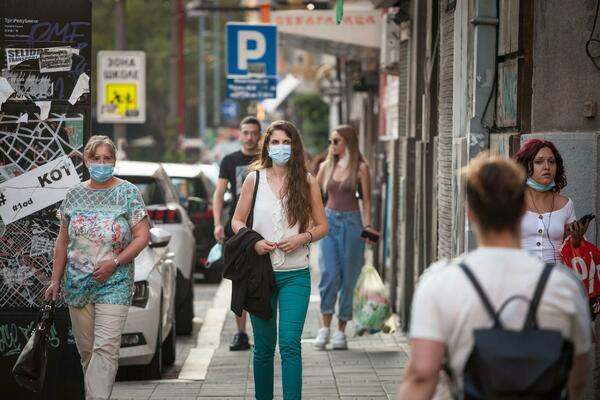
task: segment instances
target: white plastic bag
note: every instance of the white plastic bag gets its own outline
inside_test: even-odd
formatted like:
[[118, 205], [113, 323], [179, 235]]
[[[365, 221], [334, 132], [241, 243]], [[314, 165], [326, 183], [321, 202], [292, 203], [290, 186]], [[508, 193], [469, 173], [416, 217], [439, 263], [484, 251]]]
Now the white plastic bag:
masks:
[[355, 334], [362, 335], [366, 332], [373, 334], [381, 331], [384, 325], [391, 315], [391, 308], [389, 300], [386, 294], [385, 286], [376, 269], [371, 265], [365, 265], [359, 277], [355, 290], [355, 294], [353, 304], [353, 309], [355, 325]]

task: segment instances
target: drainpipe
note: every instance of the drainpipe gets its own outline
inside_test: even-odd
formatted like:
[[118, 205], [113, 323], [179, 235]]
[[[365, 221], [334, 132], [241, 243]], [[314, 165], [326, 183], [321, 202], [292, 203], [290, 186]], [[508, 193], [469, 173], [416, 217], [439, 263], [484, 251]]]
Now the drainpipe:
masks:
[[[489, 149], [489, 132], [486, 126], [491, 126], [495, 109], [494, 93], [497, 67], [497, 60], [498, 0], [475, 0], [475, 12], [471, 23], [474, 27], [473, 42], [473, 80], [472, 84], [473, 92], [471, 109], [472, 111], [467, 134], [468, 160], [472, 159], [484, 150]], [[465, 251], [473, 250], [476, 245], [475, 237], [471, 228], [466, 220]]]

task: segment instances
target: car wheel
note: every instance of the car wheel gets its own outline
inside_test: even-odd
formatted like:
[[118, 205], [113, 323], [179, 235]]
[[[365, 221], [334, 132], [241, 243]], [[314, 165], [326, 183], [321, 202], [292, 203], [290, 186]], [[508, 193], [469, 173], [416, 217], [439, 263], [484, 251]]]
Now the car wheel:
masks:
[[160, 379], [162, 374], [162, 322], [162, 299], [161, 302], [160, 312], [161, 318], [158, 325], [157, 339], [154, 356], [149, 364], [144, 366], [141, 368], [143, 376], [148, 379]]
[[193, 328], [193, 318], [194, 314], [193, 309], [193, 295], [194, 283], [193, 279], [190, 279], [189, 287], [185, 298], [181, 305], [177, 310], [176, 321], [177, 319], [177, 330], [176, 328], [177, 335], [191, 335]]
[[162, 345], [162, 361], [164, 365], [171, 365], [175, 362], [176, 356], [176, 320], [174, 316], [173, 319], [172, 326], [168, 336]]

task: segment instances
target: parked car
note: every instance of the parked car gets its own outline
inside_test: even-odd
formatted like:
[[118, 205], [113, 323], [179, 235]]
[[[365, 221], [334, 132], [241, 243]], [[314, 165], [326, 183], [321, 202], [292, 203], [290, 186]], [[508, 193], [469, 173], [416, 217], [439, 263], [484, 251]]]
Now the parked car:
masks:
[[180, 205], [176, 191], [164, 170], [159, 163], [131, 161], [117, 161], [115, 169], [115, 175], [131, 182], [139, 188], [147, 208], [148, 214], [155, 226], [162, 228], [171, 234], [169, 249], [174, 253], [173, 261], [177, 268], [176, 297], [176, 307], [177, 333], [186, 335], [191, 333], [193, 328], [193, 267], [195, 260], [195, 248], [194, 227], [185, 208]]
[[122, 336], [119, 362], [120, 366], [135, 366], [140, 369], [143, 376], [148, 379], [160, 379], [163, 365], [170, 365], [175, 361], [176, 349], [176, 326], [175, 297], [177, 269], [173, 262], [173, 255], [167, 246], [171, 238], [170, 234], [164, 229], [153, 227], [150, 231], [150, 244], [135, 258], [134, 293]]
[[199, 202], [196, 212], [190, 213], [190, 217], [195, 226], [194, 231], [196, 242], [196, 252], [195, 277], [210, 282], [219, 282], [222, 278], [221, 262], [207, 268], [207, 259], [209, 251], [216, 242], [214, 238], [214, 228], [212, 199], [218, 177], [218, 166], [209, 164], [188, 164], [162, 163], [164, 168], [178, 194], [180, 202], [184, 207], [189, 207], [189, 201]]

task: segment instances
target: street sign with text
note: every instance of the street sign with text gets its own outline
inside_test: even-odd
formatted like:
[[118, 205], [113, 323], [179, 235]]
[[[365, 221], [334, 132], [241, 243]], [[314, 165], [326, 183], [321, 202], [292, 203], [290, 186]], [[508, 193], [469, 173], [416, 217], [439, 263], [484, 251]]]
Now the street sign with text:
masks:
[[141, 51], [98, 51], [98, 60], [97, 119], [99, 123], [144, 123], [146, 119], [145, 84], [145, 53]]
[[228, 23], [226, 28], [227, 38], [227, 76], [226, 85], [228, 98], [235, 99], [263, 99], [276, 97], [277, 69], [277, 29], [276, 25], [266, 24]]

